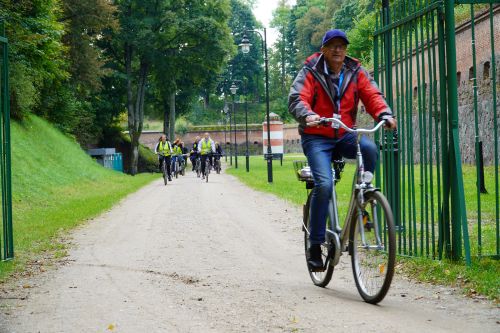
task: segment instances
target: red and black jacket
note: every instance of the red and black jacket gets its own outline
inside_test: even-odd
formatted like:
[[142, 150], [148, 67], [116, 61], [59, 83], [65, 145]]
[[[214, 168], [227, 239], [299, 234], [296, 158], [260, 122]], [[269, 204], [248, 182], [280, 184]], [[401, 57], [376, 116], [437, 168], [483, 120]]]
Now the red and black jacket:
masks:
[[392, 113], [377, 85], [373, 79], [356, 58], [345, 57], [344, 77], [340, 90], [339, 103], [334, 103], [334, 97], [327, 80], [329, 80], [328, 73], [325, 73], [325, 61], [322, 53], [315, 53], [307, 59], [291, 86], [288, 103], [289, 111], [299, 123], [299, 133], [320, 135], [335, 138], [340, 138], [345, 134], [345, 130], [341, 128], [336, 130], [330, 127], [305, 127], [305, 120], [306, 116], [316, 114], [322, 117], [333, 117], [334, 113], [340, 114], [342, 120], [347, 126], [352, 127], [356, 124], [356, 119], [358, 106], [360, 99], [365, 106], [366, 110], [374, 119], [379, 120], [381, 116], [393, 114]]

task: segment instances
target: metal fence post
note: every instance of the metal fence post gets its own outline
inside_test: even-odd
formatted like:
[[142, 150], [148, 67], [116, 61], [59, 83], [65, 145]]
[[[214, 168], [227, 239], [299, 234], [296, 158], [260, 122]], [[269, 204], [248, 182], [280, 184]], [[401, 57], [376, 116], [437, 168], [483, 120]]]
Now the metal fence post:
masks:
[[458, 121], [458, 103], [457, 80], [456, 74], [457, 70], [456, 63], [456, 47], [455, 32], [454, 1], [445, 1], [445, 18], [447, 73], [448, 102], [449, 118], [448, 125], [450, 129], [450, 148], [449, 155], [450, 165], [451, 205], [452, 239], [452, 258], [458, 261], [462, 256], [462, 232], [464, 242], [466, 263], [470, 265], [471, 260], [465, 202], [461, 160], [461, 156], [459, 144]]
[[0, 24], [0, 43], [2, 50], [1, 86], [0, 99], [2, 113], [0, 130], [1, 144], [0, 158], [1, 162], [2, 207], [3, 237], [4, 247], [3, 260], [8, 260], [14, 257], [12, 214], [11, 178], [11, 162], [10, 139], [10, 112], [9, 89], [8, 77], [9, 73], [8, 58], [8, 41], [5, 37], [5, 27], [3, 21]]

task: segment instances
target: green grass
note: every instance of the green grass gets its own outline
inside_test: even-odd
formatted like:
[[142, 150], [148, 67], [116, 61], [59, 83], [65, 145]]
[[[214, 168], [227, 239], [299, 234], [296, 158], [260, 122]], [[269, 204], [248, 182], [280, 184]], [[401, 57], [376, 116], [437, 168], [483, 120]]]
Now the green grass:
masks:
[[[413, 277], [422, 281], [458, 286], [462, 288], [465, 292], [473, 294], [477, 292], [497, 301], [500, 299], [500, 261], [491, 259], [474, 257], [472, 266], [468, 268], [462, 263], [432, 260], [424, 257], [412, 258], [405, 257], [400, 259], [403, 264], [401, 269]], [[293, 170], [293, 160], [305, 160], [304, 155], [286, 156], [281, 167], [278, 161], [273, 161], [273, 184], [268, 184], [267, 179], [267, 165], [262, 156], [255, 156], [250, 158], [250, 173], [246, 173], [244, 166], [237, 169], [229, 168], [227, 172], [238, 177], [245, 184], [255, 189], [274, 194], [294, 204], [304, 205], [306, 198], [305, 184], [297, 180]], [[495, 224], [494, 220], [495, 210], [494, 175], [494, 167], [485, 167], [485, 180], [489, 194], [481, 195], [481, 211], [483, 218], [483, 254], [493, 253], [495, 246]], [[463, 171], [468, 221], [472, 256], [477, 255], [477, 203], [475, 167], [463, 165]], [[421, 225], [422, 208], [429, 210], [431, 206], [428, 197], [421, 196], [421, 171], [419, 165], [414, 165], [415, 196], [416, 220], [417, 229], [413, 231], [412, 237], [416, 237], [417, 241], [418, 254], [425, 254], [425, 237], [421, 248], [421, 236], [425, 235], [425, 223]], [[354, 168], [354, 164], [346, 164], [341, 180], [337, 185], [337, 192], [341, 222], [345, 214], [350, 196]], [[434, 203], [435, 225], [435, 244], [437, 244], [437, 199]], [[433, 193], [437, 196], [437, 185], [434, 179]], [[407, 225], [411, 218], [406, 218]], [[406, 240], [407, 244], [409, 239], [407, 234]], [[409, 193], [406, 187], [405, 193]], [[422, 234], [422, 225], [424, 229]]]
[[12, 178], [14, 245], [15, 260], [7, 262], [0, 262], [0, 282], [13, 272], [22, 270], [29, 261], [45, 251], [53, 251], [56, 257], [64, 255], [64, 245], [56, 240], [63, 233], [88, 219], [96, 216], [108, 209], [128, 194], [133, 192], [157, 177], [150, 174], [142, 174], [134, 177], [103, 168], [82, 151], [76, 142], [58, 131], [45, 121], [36, 117], [30, 117], [24, 123], [12, 123]]

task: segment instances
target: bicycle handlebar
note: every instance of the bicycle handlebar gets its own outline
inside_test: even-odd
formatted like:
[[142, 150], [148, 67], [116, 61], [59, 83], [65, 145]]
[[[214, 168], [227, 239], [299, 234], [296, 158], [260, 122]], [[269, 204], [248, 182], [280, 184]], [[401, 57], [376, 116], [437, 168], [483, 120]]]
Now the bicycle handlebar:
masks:
[[326, 118], [324, 117], [319, 120], [308, 123], [309, 126], [309, 124], [326, 125], [331, 122], [333, 128], [333, 124], [335, 123], [339, 125], [343, 128], [348, 132], [358, 134], [362, 134], [373, 133], [379, 130], [386, 123], [386, 119], [379, 122], [376, 126], [370, 129], [362, 129], [364, 128], [357, 129], [353, 129], [344, 124], [342, 121], [336, 118]]

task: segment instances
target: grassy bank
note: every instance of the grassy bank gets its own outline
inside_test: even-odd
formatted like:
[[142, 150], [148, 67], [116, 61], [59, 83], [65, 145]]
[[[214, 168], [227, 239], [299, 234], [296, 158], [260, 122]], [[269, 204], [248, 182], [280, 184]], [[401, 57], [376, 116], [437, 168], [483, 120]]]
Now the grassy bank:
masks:
[[12, 124], [12, 181], [15, 260], [0, 263], [0, 282], [12, 272], [22, 270], [25, 265], [37, 255], [48, 250], [61, 251], [62, 245], [56, 241], [57, 237], [66, 231], [108, 209], [128, 194], [133, 192], [157, 177], [150, 174], [143, 174], [133, 177], [103, 168], [90, 158], [75, 142], [58, 131], [42, 119], [33, 116], [24, 122]]
[[[461, 263], [433, 260], [425, 258], [411, 258], [405, 257], [400, 259], [400, 269], [406, 274], [421, 281], [447, 285], [462, 288], [465, 293], [473, 295], [479, 293], [497, 301], [500, 301], [500, 264], [498, 260], [484, 258], [480, 259], [475, 258], [471, 267], [467, 267]], [[273, 171], [274, 181], [272, 185], [267, 182], [267, 166], [262, 156], [250, 157], [250, 173], [246, 172], [242, 161], [239, 169], [229, 168], [227, 172], [237, 177], [248, 186], [261, 191], [272, 193], [294, 204], [303, 205], [306, 199], [305, 185], [297, 180], [293, 171], [293, 160], [305, 160], [304, 156], [287, 156], [280, 167], [279, 161], [273, 161]], [[483, 242], [484, 250], [493, 250], [495, 245], [494, 238], [494, 220], [490, 218], [486, 221], [487, 216], [495, 216], [494, 195], [483, 196], [482, 212], [484, 220], [483, 231]], [[342, 175], [342, 179], [337, 185], [337, 195], [339, 199], [340, 215], [344, 217], [350, 197], [354, 165], [347, 164]], [[477, 214], [477, 207], [475, 195], [475, 169], [470, 166], [464, 166], [464, 179], [468, 216], [473, 219]], [[471, 251], [473, 255], [477, 254], [475, 226], [471, 223], [470, 227]], [[486, 187], [493, 191], [493, 168], [486, 167]], [[415, 185], [420, 182], [418, 166], [415, 166]], [[416, 207], [420, 207], [421, 202], [420, 191], [416, 195]], [[420, 229], [417, 235], [420, 242]]]

